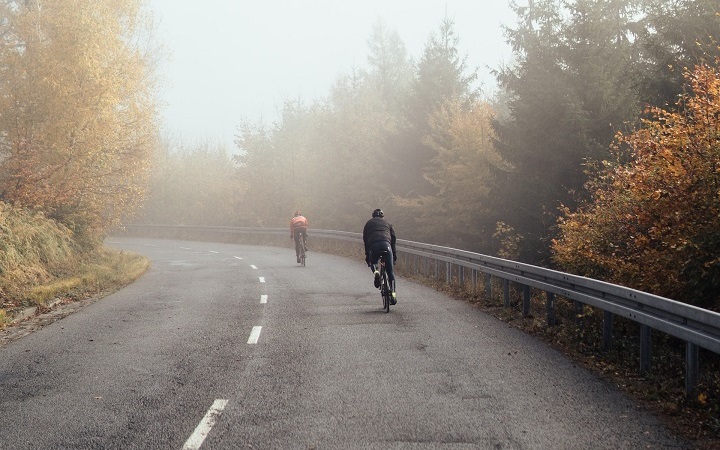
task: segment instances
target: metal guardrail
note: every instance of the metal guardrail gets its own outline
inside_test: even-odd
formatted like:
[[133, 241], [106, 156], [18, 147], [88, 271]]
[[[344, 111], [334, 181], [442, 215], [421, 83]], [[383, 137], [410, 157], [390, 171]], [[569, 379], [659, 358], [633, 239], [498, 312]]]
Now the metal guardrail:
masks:
[[[524, 287], [523, 311], [526, 315], [529, 310], [531, 287], [544, 291], [547, 296], [547, 321], [551, 326], [554, 321], [553, 307], [555, 295], [574, 301], [578, 305], [589, 305], [604, 311], [604, 342], [608, 346], [612, 335], [613, 314], [641, 324], [640, 371], [644, 372], [650, 369], [650, 347], [651, 331], [655, 330], [683, 340], [686, 344], [686, 367], [685, 386], [687, 395], [695, 395], [699, 370], [699, 347], [720, 355], [720, 314], [670, 299], [613, 284], [553, 270], [471, 252], [452, 248], [398, 239], [397, 246], [399, 256], [405, 254], [445, 263], [448, 284], [452, 282], [452, 268], [457, 265], [460, 282], [463, 282], [465, 268], [470, 270], [473, 281], [477, 280], [478, 272], [486, 275], [485, 285], [488, 298], [491, 293], [490, 277], [498, 277], [503, 280], [505, 304], [509, 305], [507, 284], [512, 281]], [[131, 225], [129, 230], [152, 232], [172, 230], [212, 235], [223, 234], [278, 235], [287, 234], [289, 230], [282, 228], [248, 228], [204, 226], [158, 225]], [[362, 243], [362, 235], [358, 233], [312, 229], [311, 237]]]

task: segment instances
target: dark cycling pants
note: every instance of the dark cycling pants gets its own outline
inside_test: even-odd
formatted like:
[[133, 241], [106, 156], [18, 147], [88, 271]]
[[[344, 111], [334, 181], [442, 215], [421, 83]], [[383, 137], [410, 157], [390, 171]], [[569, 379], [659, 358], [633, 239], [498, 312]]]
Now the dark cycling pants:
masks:
[[387, 257], [385, 262], [387, 275], [390, 282], [394, 282], [393, 261], [393, 254], [390, 243], [385, 241], [379, 241], [371, 244], [368, 250], [371, 267], [372, 272], [376, 270], [375, 266], [378, 264], [380, 256], [382, 252], [387, 252]]
[[[307, 227], [298, 227], [293, 230], [295, 244], [296, 256], [299, 256], [300, 252], [300, 245], [304, 245], [307, 238]], [[302, 241], [301, 239], [302, 236]]]

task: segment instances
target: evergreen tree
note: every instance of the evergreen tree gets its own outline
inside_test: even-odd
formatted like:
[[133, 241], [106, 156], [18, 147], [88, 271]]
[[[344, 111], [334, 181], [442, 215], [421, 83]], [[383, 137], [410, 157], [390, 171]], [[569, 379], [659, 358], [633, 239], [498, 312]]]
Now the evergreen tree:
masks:
[[714, 59], [720, 55], [720, 3], [716, 0], [645, 0], [643, 4], [644, 16], [634, 29], [637, 36], [638, 53], [641, 55], [635, 67], [639, 81], [640, 98], [645, 102], [656, 107], [674, 107], [678, 98], [682, 94], [685, 83], [683, 72], [702, 63], [712, 63]]
[[497, 125], [501, 156], [516, 168], [510, 172], [497, 172], [499, 183], [494, 189], [499, 217], [523, 236], [519, 258], [529, 262], [542, 262], [547, 258], [549, 241], [559, 204], [574, 204], [575, 196], [585, 182], [584, 163], [588, 160], [602, 159], [612, 139], [614, 128], [634, 119], [638, 109], [629, 67], [632, 55], [629, 27], [633, 10], [629, 0], [581, 0], [571, 3], [548, 0], [538, 0], [525, 7], [514, 6], [519, 18], [517, 29], [507, 29], [507, 36], [516, 54], [517, 64], [498, 72], [498, 81], [511, 97], [509, 104], [510, 119]]

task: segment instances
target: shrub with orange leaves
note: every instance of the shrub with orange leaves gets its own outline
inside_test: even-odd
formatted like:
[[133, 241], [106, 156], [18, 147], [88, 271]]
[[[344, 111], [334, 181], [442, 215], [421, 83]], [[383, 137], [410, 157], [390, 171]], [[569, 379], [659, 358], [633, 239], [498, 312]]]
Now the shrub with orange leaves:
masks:
[[559, 238], [553, 242], [553, 260], [565, 269], [579, 274], [612, 282], [699, 306], [714, 309], [720, 309], [720, 69], [720, 60], [713, 65], [702, 65], [685, 74], [690, 92], [680, 98], [674, 111], [652, 108], [647, 111], [649, 119], [643, 121], [642, 127], [629, 134], [619, 133], [613, 146], [614, 161], [604, 161], [597, 169], [596, 176], [586, 185], [591, 199], [574, 211], [564, 208], [559, 224]]

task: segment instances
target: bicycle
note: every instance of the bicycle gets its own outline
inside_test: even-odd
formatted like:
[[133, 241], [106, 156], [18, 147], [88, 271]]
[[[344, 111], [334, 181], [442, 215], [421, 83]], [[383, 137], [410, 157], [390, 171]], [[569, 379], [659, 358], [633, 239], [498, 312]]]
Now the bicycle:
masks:
[[394, 290], [394, 279], [391, 284], [387, 277], [385, 261], [388, 254], [387, 252], [382, 252], [378, 262], [381, 281], [380, 288], [383, 301], [383, 308], [387, 314], [390, 309], [390, 305], [394, 303], [392, 297], [392, 293]]
[[304, 235], [300, 235], [295, 238], [296, 253], [298, 256], [299, 262], [304, 268], [306, 264], [306, 244]]

